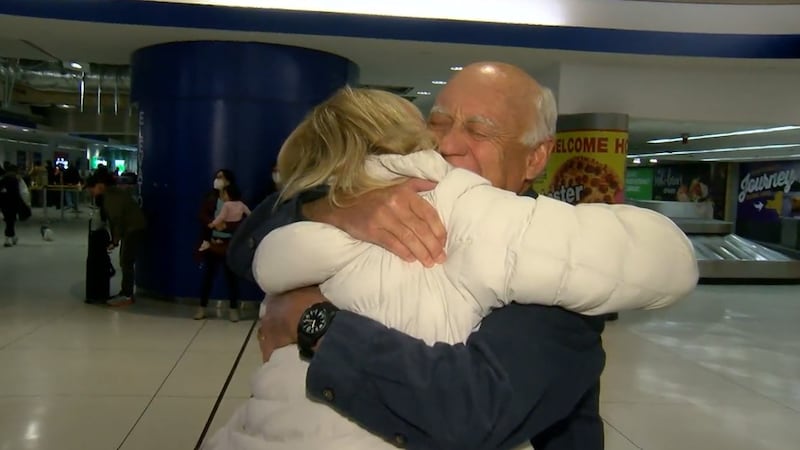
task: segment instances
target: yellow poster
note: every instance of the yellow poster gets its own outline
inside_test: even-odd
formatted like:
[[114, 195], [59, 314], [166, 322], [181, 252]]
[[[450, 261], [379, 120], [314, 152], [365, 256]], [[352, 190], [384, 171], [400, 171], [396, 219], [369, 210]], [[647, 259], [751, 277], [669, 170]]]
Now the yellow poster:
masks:
[[543, 174], [534, 181], [532, 188], [538, 193], [573, 204], [582, 203], [623, 203], [626, 160], [628, 145], [628, 133], [624, 131], [590, 131], [557, 132], [555, 146]]

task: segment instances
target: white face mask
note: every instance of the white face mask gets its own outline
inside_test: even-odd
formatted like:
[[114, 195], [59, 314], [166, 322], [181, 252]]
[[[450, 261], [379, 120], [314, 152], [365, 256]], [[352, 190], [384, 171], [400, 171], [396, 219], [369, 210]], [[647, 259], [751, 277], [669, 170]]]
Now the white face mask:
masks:
[[213, 182], [213, 186], [215, 190], [220, 190], [224, 189], [225, 185], [225, 184], [224, 180], [217, 178], [215, 178]]

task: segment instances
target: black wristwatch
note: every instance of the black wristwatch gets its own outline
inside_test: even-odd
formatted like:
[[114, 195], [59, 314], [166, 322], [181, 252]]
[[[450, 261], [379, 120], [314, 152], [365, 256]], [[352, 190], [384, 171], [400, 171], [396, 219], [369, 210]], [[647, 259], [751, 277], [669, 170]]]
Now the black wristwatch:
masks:
[[339, 309], [327, 300], [313, 305], [306, 309], [301, 317], [298, 327], [298, 345], [301, 357], [309, 359], [313, 357], [314, 353], [313, 348], [324, 335], [326, 333]]

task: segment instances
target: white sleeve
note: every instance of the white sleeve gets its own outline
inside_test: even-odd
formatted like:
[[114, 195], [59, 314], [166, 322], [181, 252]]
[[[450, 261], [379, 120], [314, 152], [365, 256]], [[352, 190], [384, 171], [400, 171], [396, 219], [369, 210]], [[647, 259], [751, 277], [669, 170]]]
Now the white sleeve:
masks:
[[640, 308], [651, 309], [668, 306], [690, 293], [698, 282], [698, 268], [692, 244], [681, 230], [668, 218], [651, 210], [625, 205], [588, 204], [575, 206], [545, 197], [536, 199], [507, 195], [495, 189], [480, 185], [460, 197], [456, 211], [469, 209], [480, 214], [471, 214], [476, 242], [482, 242], [473, 258], [485, 255], [473, 272], [496, 293], [499, 301], [554, 305], [585, 314], [594, 315]]
[[271, 232], [259, 243], [254, 256], [252, 269], [254, 278], [262, 290], [269, 295], [280, 293], [303, 287], [318, 285], [329, 279], [337, 272], [364, 251], [370, 244], [355, 240], [344, 232], [332, 226], [314, 222], [298, 222], [277, 229]]

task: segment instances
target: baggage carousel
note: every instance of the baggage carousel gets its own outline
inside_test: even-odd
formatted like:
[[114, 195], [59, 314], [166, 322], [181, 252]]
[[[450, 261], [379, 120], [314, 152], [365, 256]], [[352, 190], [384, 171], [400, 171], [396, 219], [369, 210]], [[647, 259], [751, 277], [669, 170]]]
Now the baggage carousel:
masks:
[[691, 203], [652, 201], [635, 201], [631, 204], [657, 211], [671, 218], [687, 235], [694, 246], [702, 279], [719, 279], [800, 281], [800, 261], [773, 249], [733, 234], [733, 224], [729, 222], [702, 218], [708, 214], [703, 208]]

